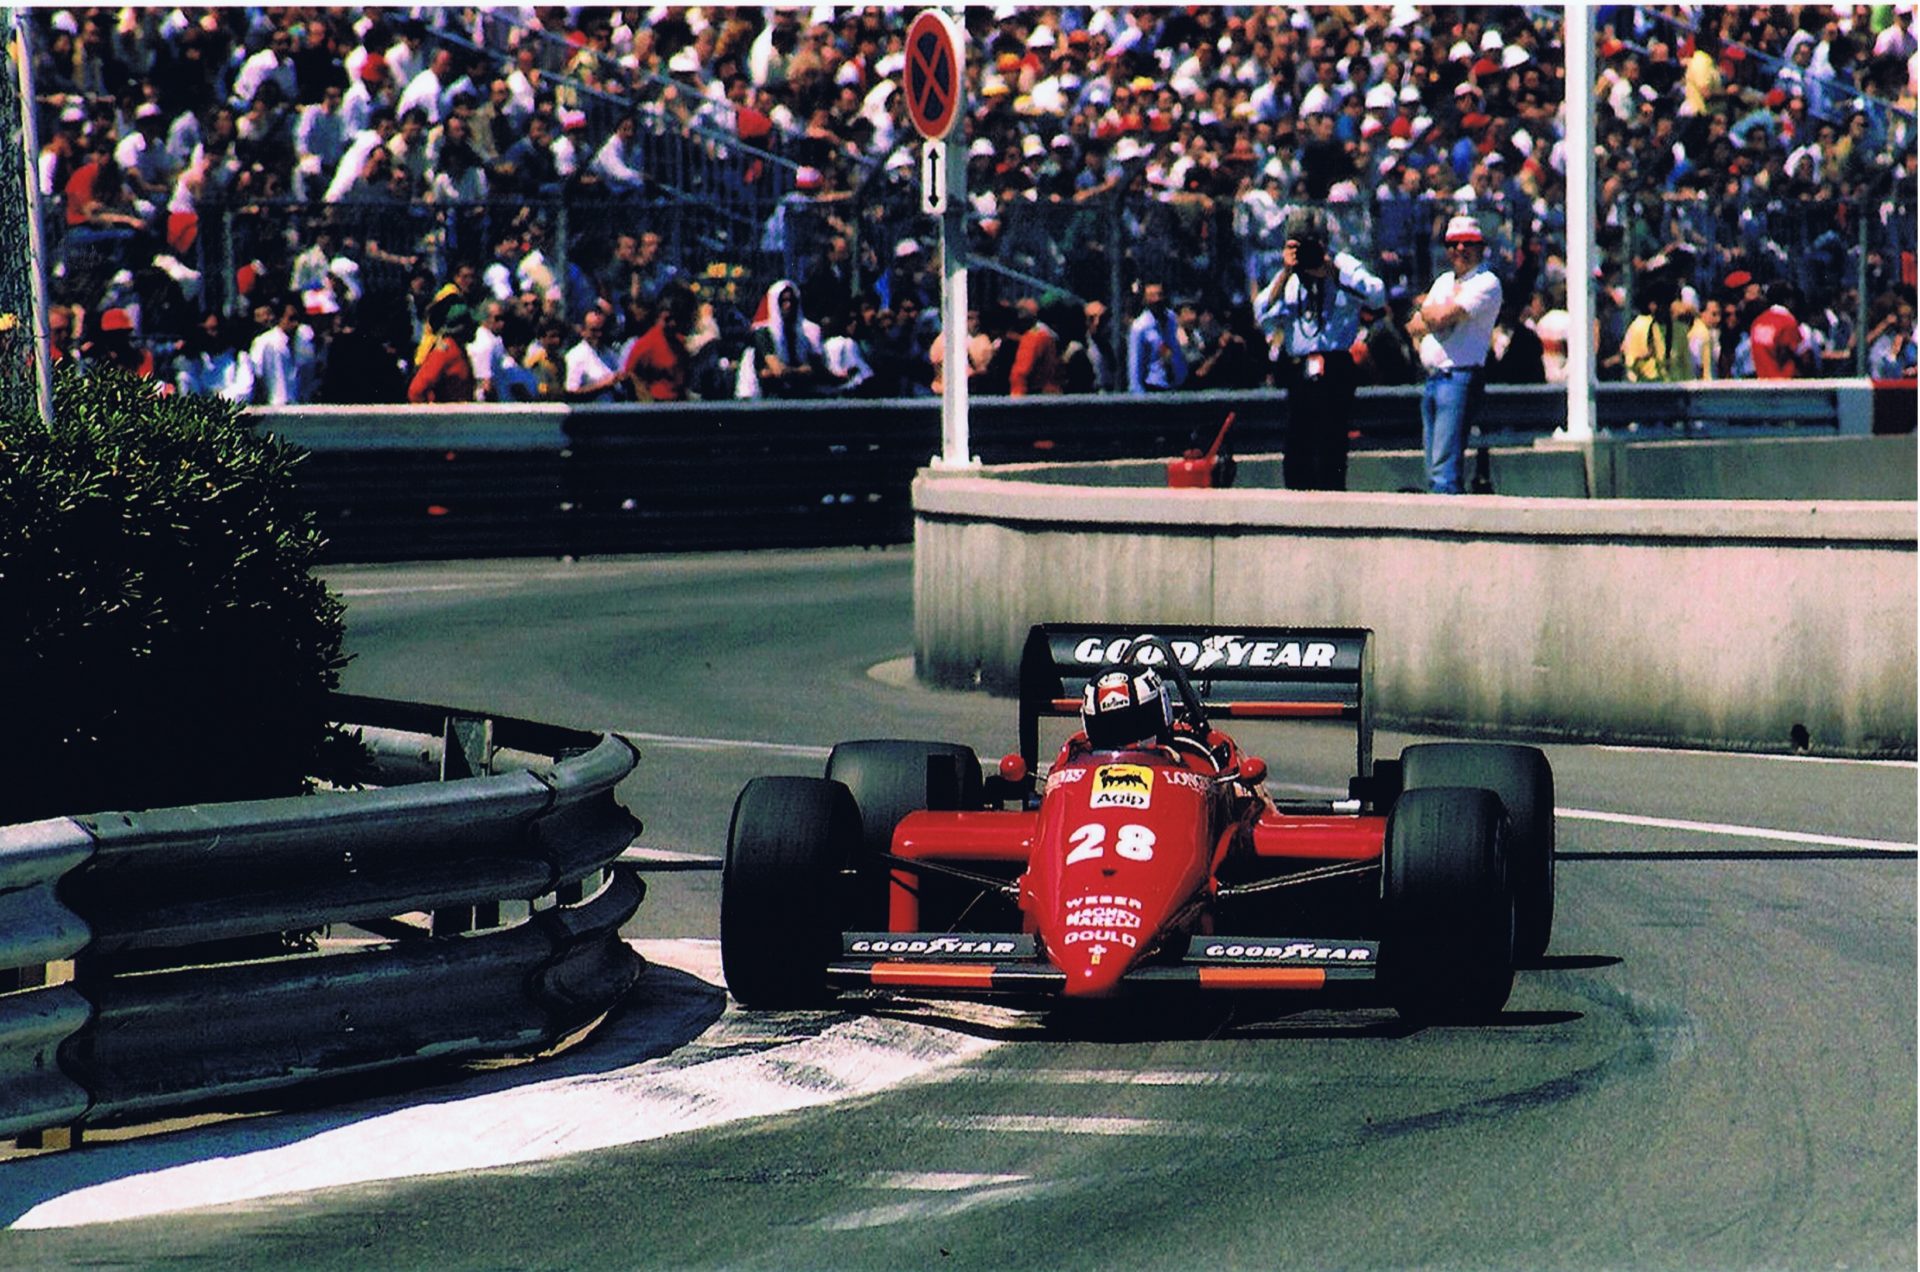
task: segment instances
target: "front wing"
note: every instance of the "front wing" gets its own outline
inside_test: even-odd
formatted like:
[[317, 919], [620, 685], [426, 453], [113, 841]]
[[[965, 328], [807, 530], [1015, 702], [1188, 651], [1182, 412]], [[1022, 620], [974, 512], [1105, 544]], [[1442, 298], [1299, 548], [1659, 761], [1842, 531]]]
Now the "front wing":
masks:
[[[841, 988], [909, 989], [945, 993], [1051, 995], [1065, 991], [1066, 975], [1042, 956], [1034, 935], [1010, 933], [869, 933], [844, 934], [841, 957], [827, 966], [828, 983]], [[1377, 980], [1378, 941], [1352, 940], [1335, 942], [1301, 938], [1194, 936], [1184, 958], [1136, 966], [1120, 981], [1123, 988], [1249, 991], [1315, 991], [1334, 985], [1366, 984]]]

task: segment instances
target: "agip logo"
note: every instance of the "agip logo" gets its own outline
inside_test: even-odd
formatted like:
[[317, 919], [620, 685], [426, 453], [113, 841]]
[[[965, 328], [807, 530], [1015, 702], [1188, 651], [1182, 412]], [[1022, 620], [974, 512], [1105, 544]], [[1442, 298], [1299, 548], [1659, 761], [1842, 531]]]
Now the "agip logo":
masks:
[[1154, 781], [1154, 772], [1151, 768], [1139, 765], [1115, 764], [1099, 766], [1095, 771], [1092, 791], [1089, 801], [1089, 808], [1113, 808], [1144, 809], [1150, 806]]

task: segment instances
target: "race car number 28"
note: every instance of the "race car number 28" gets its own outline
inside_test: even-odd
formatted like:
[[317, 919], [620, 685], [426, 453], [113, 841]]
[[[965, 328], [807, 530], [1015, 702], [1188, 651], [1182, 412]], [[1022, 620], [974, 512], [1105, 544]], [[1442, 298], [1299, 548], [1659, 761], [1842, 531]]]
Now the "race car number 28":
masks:
[[[1129, 823], [1115, 828], [1114, 851], [1121, 857], [1136, 861], [1152, 860], [1155, 841], [1154, 832], [1147, 826]], [[1069, 865], [1101, 857], [1106, 852], [1108, 827], [1100, 823], [1089, 823], [1070, 833], [1069, 841], [1073, 846], [1064, 861]]]

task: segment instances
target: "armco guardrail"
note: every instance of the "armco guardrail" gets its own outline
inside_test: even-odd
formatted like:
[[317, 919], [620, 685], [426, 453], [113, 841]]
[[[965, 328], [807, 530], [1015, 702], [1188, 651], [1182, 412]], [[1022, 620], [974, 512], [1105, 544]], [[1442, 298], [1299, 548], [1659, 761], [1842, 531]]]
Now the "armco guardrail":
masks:
[[[637, 978], [641, 962], [618, 934], [645, 894], [642, 882], [616, 861], [640, 828], [612, 793], [638, 760], [627, 741], [519, 720], [478, 720], [444, 708], [339, 695], [336, 719], [363, 730], [386, 787], [281, 799], [68, 817], [0, 828], [0, 975], [28, 986], [0, 996], [0, 1134], [92, 1125], [337, 1075], [452, 1057], [503, 1054], [548, 1046], [602, 1014]], [[322, 941], [320, 950], [212, 963], [189, 946], [353, 924], [387, 939]], [[500, 908], [523, 903], [525, 914], [502, 926]]]
[[[939, 403], [920, 399], [509, 407], [357, 407], [255, 408], [251, 419], [311, 452], [298, 475], [335, 560], [366, 561], [492, 555], [543, 555], [907, 543], [912, 537], [911, 481], [941, 446]], [[1176, 395], [975, 399], [969, 408], [971, 451], [989, 464], [1173, 458], [1189, 445], [1206, 445], [1230, 411], [1236, 417], [1231, 444], [1241, 456], [1282, 450], [1288, 409], [1284, 391]], [[1644, 425], [1635, 440], [1737, 434], [1764, 426], [1774, 437], [1837, 438], [1913, 429], [1912, 385], [1899, 398], [1906, 410], [1879, 410], [1887, 392], [1860, 380], [1790, 385], [1606, 385], [1596, 393], [1602, 428]], [[1487, 391], [1474, 446], [1529, 446], [1565, 424], [1565, 395], [1559, 387], [1494, 386]], [[1355, 413], [1358, 482], [1367, 452], [1420, 446], [1418, 388], [1362, 389]], [[1826, 498], [1885, 498], [1878, 490], [1848, 491], [1848, 464], [1841, 459]], [[1599, 474], [1591, 495], [1614, 495], [1610, 467]], [[1807, 469], [1804, 454], [1782, 469], [1782, 482]], [[1715, 490], [1691, 489], [1691, 498], [1723, 497]], [[1569, 494], [1559, 486], [1513, 493]]]

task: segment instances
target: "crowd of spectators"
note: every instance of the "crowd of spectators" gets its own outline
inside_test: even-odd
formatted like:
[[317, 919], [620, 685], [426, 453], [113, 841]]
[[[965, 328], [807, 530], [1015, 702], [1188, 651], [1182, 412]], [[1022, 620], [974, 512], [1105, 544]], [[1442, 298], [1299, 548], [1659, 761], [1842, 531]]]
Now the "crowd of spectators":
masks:
[[1595, 97], [1602, 269], [1595, 348], [1601, 377], [1642, 381], [1853, 375], [1862, 367], [1876, 379], [1913, 376], [1916, 52], [1913, 5], [1602, 10]]
[[[899, 92], [906, 11], [878, 8], [504, 7], [477, 9], [34, 9], [33, 75], [44, 144], [37, 169], [56, 247], [54, 356], [124, 366], [178, 386], [257, 403], [676, 400], [691, 397], [937, 394], [941, 384], [938, 236], [918, 210], [916, 145]], [[968, 249], [986, 265], [965, 340], [973, 391], [1025, 395], [1270, 384], [1272, 336], [1255, 325], [1249, 298], [1277, 269], [1287, 213], [1313, 203], [1389, 285], [1355, 351], [1373, 383], [1418, 380], [1405, 309], [1438, 271], [1438, 230], [1463, 210], [1483, 220], [1505, 291], [1492, 379], [1536, 383], [1565, 374], [1565, 62], [1554, 9], [1386, 6], [968, 7]], [[1597, 12], [1601, 270], [1594, 346], [1602, 376], [1650, 379], [1851, 372], [1863, 340], [1875, 370], [1912, 371], [1914, 45], [1911, 6], [1613, 9]], [[658, 138], [696, 147], [709, 183], [691, 192], [660, 168]], [[700, 235], [737, 194], [761, 217], [748, 244]], [[1794, 356], [1756, 356], [1750, 331], [1773, 308], [1796, 320], [1763, 324]], [[1867, 331], [1855, 323], [1859, 277], [1872, 280]], [[1795, 72], [1758, 77], [1768, 58]]]

